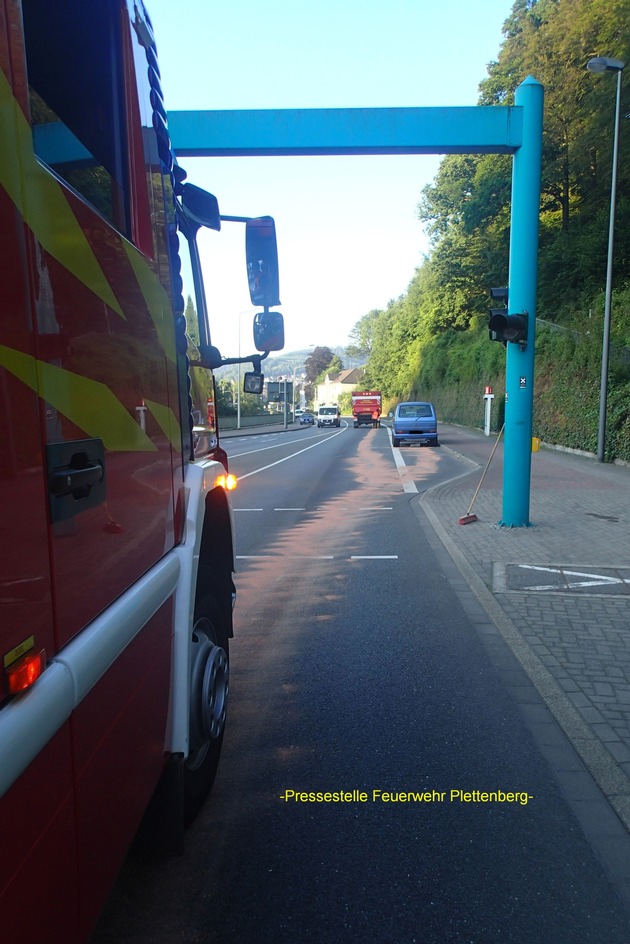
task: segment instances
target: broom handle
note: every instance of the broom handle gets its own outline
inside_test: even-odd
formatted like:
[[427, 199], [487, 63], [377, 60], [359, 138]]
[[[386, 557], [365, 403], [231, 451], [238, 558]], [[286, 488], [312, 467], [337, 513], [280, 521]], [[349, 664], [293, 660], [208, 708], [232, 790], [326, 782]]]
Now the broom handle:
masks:
[[467, 514], [470, 514], [472, 508], [487, 472], [495, 452], [504, 429], [505, 423], [504, 423], [500, 430], [492, 450], [489, 458], [479, 482], [474, 494], [467, 512]]

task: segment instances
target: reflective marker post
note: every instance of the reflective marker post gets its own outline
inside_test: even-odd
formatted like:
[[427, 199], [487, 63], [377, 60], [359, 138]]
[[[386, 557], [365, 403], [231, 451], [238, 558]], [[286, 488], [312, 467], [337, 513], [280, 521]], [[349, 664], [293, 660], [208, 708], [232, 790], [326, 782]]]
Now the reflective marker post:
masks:
[[492, 400], [495, 398], [491, 387], [486, 386], [485, 393], [483, 398], [484, 402], [484, 435], [489, 437], [491, 426], [491, 414]]
[[535, 335], [538, 238], [541, 173], [543, 107], [543, 86], [530, 76], [515, 91], [515, 104], [523, 108], [523, 133], [521, 147], [514, 153], [512, 183], [512, 209], [509, 270], [509, 312], [528, 313], [528, 338], [524, 349], [517, 343], [507, 343], [505, 425], [502, 525], [509, 527], [529, 526], [529, 514]]

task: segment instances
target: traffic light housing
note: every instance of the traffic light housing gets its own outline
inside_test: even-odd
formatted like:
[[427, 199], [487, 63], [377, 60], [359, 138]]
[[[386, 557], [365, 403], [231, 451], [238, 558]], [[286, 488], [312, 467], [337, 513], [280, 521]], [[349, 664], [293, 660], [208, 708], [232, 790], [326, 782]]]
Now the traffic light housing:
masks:
[[506, 308], [491, 308], [488, 326], [490, 340], [503, 342], [505, 346], [509, 342], [516, 342], [525, 348], [528, 334], [528, 312], [516, 313], [508, 313], [507, 303], [508, 297], [508, 287], [490, 288], [490, 293], [493, 300], [504, 301]]

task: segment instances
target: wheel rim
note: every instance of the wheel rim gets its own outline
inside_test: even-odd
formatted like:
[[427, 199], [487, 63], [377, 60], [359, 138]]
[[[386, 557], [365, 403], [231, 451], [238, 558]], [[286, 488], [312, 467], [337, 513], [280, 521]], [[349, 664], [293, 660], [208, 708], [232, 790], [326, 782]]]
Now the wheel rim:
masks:
[[223, 733], [226, 719], [229, 684], [229, 666], [227, 654], [223, 648], [214, 642], [214, 628], [212, 623], [207, 617], [201, 617], [193, 627], [190, 687], [190, 727], [188, 767], [194, 769], [202, 764], [208, 751], [212, 745]]
[[225, 725], [229, 679], [229, 673], [227, 657], [225, 652], [221, 647], [213, 645], [206, 662], [202, 690], [202, 716], [203, 730], [209, 738], [216, 739], [223, 731]]

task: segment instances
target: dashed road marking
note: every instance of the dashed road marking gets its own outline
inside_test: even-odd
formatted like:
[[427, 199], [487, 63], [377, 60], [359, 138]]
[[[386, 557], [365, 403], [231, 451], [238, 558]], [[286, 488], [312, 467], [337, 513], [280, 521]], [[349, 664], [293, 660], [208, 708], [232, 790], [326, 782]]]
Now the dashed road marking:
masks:
[[[350, 555], [348, 558], [343, 555], [300, 555], [290, 554], [292, 560], [399, 560], [399, 555]], [[254, 554], [252, 555], [236, 555], [236, 560], [268, 560], [279, 559], [286, 555], [278, 554]]]
[[398, 555], [351, 555], [350, 560], [398, 560]]
[[[335, 507], [336, 512], [341, 511], [345, 512], [349, 511], [353, 513], [360, 512], [369, 512], [394, 511], [393, 506], [364, 506], [356, 509], [349, 506]], [[306, 512], [310, 510], [305, 507], [274, 507], [273, 512]], [[232, 507], [232, 512], [264, 512], [266, 509], [259, 507], [254, 507], [250, 508], [244, 507]], [[320, 512], [322, 508], [315, 506], [309, 511]]]

